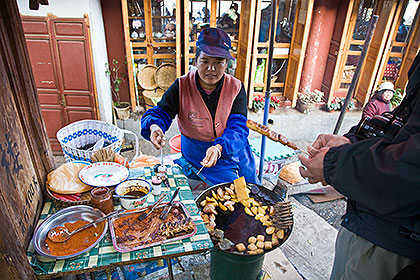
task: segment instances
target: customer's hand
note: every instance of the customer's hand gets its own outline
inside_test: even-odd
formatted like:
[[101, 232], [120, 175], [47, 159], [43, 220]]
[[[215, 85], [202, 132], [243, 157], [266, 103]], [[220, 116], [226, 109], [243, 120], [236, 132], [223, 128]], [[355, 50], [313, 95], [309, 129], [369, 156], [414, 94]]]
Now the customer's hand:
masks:
[[217, 145], [209, 147], [206, 152], [206, 156], [204, 158], [201, 162], [202, 165], [207, 168], [214, 166], [219, 158], [221, 157], [222, 147], [220, 144], [217, 144]]
[[299, 159], [304, 167], [301, 166], [299, 169], [301, 175], [308, 180], [309, 183], [314, 184], [318, 182], [322, 182], [322, 185], [327, 185], [324, 175], [323, 164], [324, 157], [330, 148], [331, 147], [324, 147], [319, 149], [315, 155], [307, 158], [303, 154], [299, 155]]
[[150, 135], [151, 142], [154, 146], [156, 149], [160, 149], [164, 147], [165, 145], [165, 136], [162, 130], [158, 125], [154, 124], [153, 123], [150, 127], [151, 134]]
[[339, 146], [345, 144], [351, 143], [349, 139], [343, 136], [341, 136], [330, 134], [320, 134], [312, 145], [307, 147], [307, 150], [310, 156], [310, 157], [314, 157], [318, 154], [320, 149], [326, 147], [330, 147]]

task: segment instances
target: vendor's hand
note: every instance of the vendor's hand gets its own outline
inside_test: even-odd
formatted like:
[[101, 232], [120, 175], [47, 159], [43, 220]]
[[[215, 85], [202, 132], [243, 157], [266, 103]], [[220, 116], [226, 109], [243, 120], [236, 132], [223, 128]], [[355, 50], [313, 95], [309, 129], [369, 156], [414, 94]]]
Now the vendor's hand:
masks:
[[154, 146], [156, 149], [160, 149], [164, 147], [165, 145], [165, 136], [162, 130], [158, 125], [154, 124], [153, 123], [150, 127], [151, 134], [150, 135], [151, 142]]
[[217, 144], [217, 145], [209, 147], [206, 152], [206, 156], [204, 158], [201, 162], [202, 165], [207, 168], [214, 166], [219, 158], [221, 157], [222, 147], [220, 144]]
[[330, 148], [331, 147], [324, 147], [319, 149], [317, 153], [313, 157], [307, 158], [302, 154], [298, 156], [303, 166], [302, 165], [299, 169], [301, 176], [307, 179], [309, 183], [314, 184], [320, 182], [325, 186], [327, 184], [325, 180], [323, 163], [324, 157]]
[[315, 157], [319, 152], [321, 148], [328, 147], [340, 146], [341, 145], [351, 143], [349, 139], [347, 137], [330, 134], [320, 134], [312, 145], [307, 147], [307, 150], [310, 156], [311, 157]]

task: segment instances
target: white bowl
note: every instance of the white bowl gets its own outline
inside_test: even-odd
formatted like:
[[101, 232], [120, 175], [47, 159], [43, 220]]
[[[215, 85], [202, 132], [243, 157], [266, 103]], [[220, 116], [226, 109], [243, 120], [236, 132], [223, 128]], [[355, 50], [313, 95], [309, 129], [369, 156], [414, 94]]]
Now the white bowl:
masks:
[[151, 193], [151, 184], [147, 181], [143, 179], [132, 179], [123, 182], [119, 184], [116, 188], [115, 193], [119, 196], [126, 194], [131, 191], [137, 190], [140, 188], [147, 188], [147, 193], [143, 196], [139, 198], [136, 198], [132, 199], [120, 197], [121, 205], [126, 209], [135, 209], [140, 208], [146, 206], [146, 203], [147, 199]]

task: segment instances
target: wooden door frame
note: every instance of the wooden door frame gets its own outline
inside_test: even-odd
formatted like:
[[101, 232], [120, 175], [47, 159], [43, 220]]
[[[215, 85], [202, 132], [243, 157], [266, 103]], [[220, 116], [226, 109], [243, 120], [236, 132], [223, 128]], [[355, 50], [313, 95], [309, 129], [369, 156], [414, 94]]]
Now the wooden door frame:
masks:
[[[402, 62], [400, 67], [396, 81], [394, 83], [396, 88], [404, 88], [408, 78], [406, 74], [411, 65], [412, 61], [411, 59], [409, 63], [410, 64], [406, 65], [406, 60], [409, 54], [407, 54], [413, 45], [419, 45], [419, 39], [416, 40], [418, 34], [420, 22], [419, 18], [420, 10], [420, 5], [418, 6], [415, 17], [413, 21], [414, 25], [411, 26], [408, 42], [404, 43], [400, 42], [394, 43], [396, 37], [398, 33], [398, 29], [401, 21], [404, 15], [405, 10], [405, 6], [408, 5], [409, 0], [405, 0], [401, 6], [399, 12], [398, 18], [394, 17], [393, 32], [392, 36], [390, 36], [386, 49], [386, 56], [382, 62], [380, 68], [379, 73], [376, 77], [374, 87], [375, 89], [381, 83], [386, 67], [388, 61], [390, 57], [401, 57]], [[397, 55], [391, 55], [391, 51], [394, 46], [404, 47], [406, 51]], [[406, 75], [402, 75], [403, 72]], [[403, 69], [408, 68], [405, 70]]]
[[[357, 101], [364, 105], [368, 100], [372, 91], [373, 91], [375, 82], [382, 56], [384, 52], [388, 40], [387, 40], [391, 25], [392, 25], [395, 12], [398, 7], [399, 0], [383, 0], [375, 13], [376, 14], [385, 14], [381, 11], [389, 2], [390, 8], [390, 12], [387, 17], [380, 16], [374, 33], [371, 42], [367, 51], [366, 58], [362, 65], [360, 72], [361, 74], [357, 83], [355, 90], [354, 96]], [[372, 71], [370, 71], [367, 69], [370, 57], [375, 57], [373, 64]], [[364, 79], [368, 81], [366, 88], [362, 88], [363, 80]], [[375, 40], [378, 40], [379, 42], [377, 50], [375, 48]], [[385, 26], [381, 29], [381, 25]]]
[[[47, 34], [28, 33], [24, 34], [27, 41], [38, 40], [48, 41], [49, 51], [51, 55], [52, 66], [56, 87], [53, 91], [55, 95], [55, 91], [59, 100], [59, 104], [49, 105], [41, 104], [41, 110], [49, 110], [53, 109], [59, 111], [63, 119], [63, 124], [69, 124], [71, 120], [68, 113], [74, 112], [72, 109], [78, 110], [77, 106], [73, 107], [66, 103], [67, 98], [73, 95], [74, 91], [65, 90], [62, 69], [63, 69], [60, 58], [61, 54], [59, 50], [59, 43], [64, 41], [67, 42], [82, 42], [86, 61], [87, 84], [89, 91], [89, 99], [91, 111], [90, 118], [100, 119], [98, 100], [92, 50], [89, 20], [86, 13], [83, 18], [61, 18], [57, 17], [53, 14], [49, 13], [46, 17], [38, 16], [29, 16], [21, 15], [21, 20], [27, 23], [39, 22], [45, 24]], [[58, 23], [71, 23], [80, 24], [83, 32], [79, 35], [64, 35], [56, 34], [55, 25]], [[41, 88], [37, 90], [40, 94], [53, 92], [49, 89]], [[59, 147], [58, 141], [52, 137], [51, 145], [56, 148]], [[53, 150], [53, 154], [62, 154], [60, 147], [59, 150]]]
[[123, 24], [123, 28], [125, 44], [125, 48], [127, 64], [128, 75], [130, 99], [131, 106], [131, 110], [134, 111], [136, 107], [137, 103], [136, 96], [135, 78], [133, 74], [134, 72], [134, 62], [130, 37], [130, 30], [128, 14], [128, 7], [127, 0], [121, 0], [122, 12]]
[[361, 1], [359, 0], [350, 0], [347, 10], [346, 17], [343, 30], [341, 37], [337, 54], [341, 57], [337, 57], [330, 88], [328, 95], [327, 103], [328, 105], [331, 103], [334, 94], [337, 90], [340, 85], [342, 79], [342, 75], [347, 59], [348, 53], [349, 47], [350, 49], [349, 43], [350, 39], [354, 31], [355, 26], [358, 12], [358, 7]]
[[[237, 52], [237, 67], [235, 73], [236, 78], [242, 80], [245, 90], [248, 94], [248, 101], [249, 99], [250, 93], [248, 88], [251, 69], [251, 57], [254, 43], [253, 39], [256, 32], [254, 21], [256, 13], [256, 0], [246, 0], [241, 2], [241, 16], [249, 12], [249, 16], [246, 23], [244, 24], [245, 18], [241, 18], [242, 22], [239, 28], [239, 34]], [[242, 61], [240, 58], [244, 56], [245, 58], [245, 65], [242, 65]], [[239, 71], [238, 69], [243, 69]]]
[[415, 24], [414, 28], [410, 32], [409, 42], [408, 43], [403, 58], [401, 66], [399, 70], [397, 79], [395, 83], [395, 88], [399, 88], [404, 89], [408, 81], [408, 72], [420, 47], [420, 5], [417, 10], [415, 18], [414, 17]]
[[[248, 77], [249, 81], [246, 87], [248, 94], [248, 106], [251, 110], [252, 106], [252, 100], [256, 93], [254, 90], [255, 87], [260, 87], [262, 88], [261, 95], [265, 95], [266, 86], [268, 75], [268, 68], [267, 63], [264, 72], [264, 78], [262, 83], [255, 83], [255, 74], [258, 62], [258, 59], [264, 59], [268, 62], [268, 53], [258, 53], [258, 48], [269, 48], [269, 39], [265, 42], [259, 42], [259, 34], [261, 19], [261, 12], [262, 0], [256, 0], [256, 11], [260, 11], [255, 14], [254, 27], [252, 54], [250, 55], [251, 65]], [[273, 60], [288, 60], [290, 55], [291, 43], [277, 43], [276, 40], [273, 44], [273, 50], [277, 48], [285, 48], [289, 49], [289, 54], [273, 54]], [[271, 88], [283, 88], [283, 92], [273, 92], [272, 95], [276, 96], [285, 95], [285, 82], [275, 82], [271, 84]], [[278, 14], [278, 4], [275, 13], [275, 20], [274, 33], [277, 34]], [[298, 5], [297, 3], [296, 9], [298, 9], [299, 3], [303, 0], [298, 0]], [[270, 39], [271, 28], [270, 26], [269, 33], [269, 37]], [[287, 70], [286, 72], [286, 80], [287, 78]], [[294, 20], [296, 20], [296, 14]], [[279, 2], [278, 0], [275, 1]], [[292, 39], [293, 41], [293, 34]]]
[[[53, 25], [57, 22], [73, 22], [78, 23], [82, 22], [83, 24], [84, 33], [86, 34], [85, 49], [87, 56], [86, 55], [88, 65], [87, 67], [88, 81], [89, 85], [92, 89], [93, 97], [95, 103], [93, 109], [94, 109], [94, 113], [97, 119], [100, 119], [98, 100], [96, 87], [94, 67], [93, 58], [93, 53], [91, 43], [90, 31], [90, 27], [88, 17], [86, 13], [83, 18], [75, 18], [57, 17], [52, 14], [48, 14], [48, 23], [50, 26], [50, 30], [53, 31], [54, 30]], [[57, 39], [55, 32], [53, 32], [51, 38], [55, 44], [51, 46], [53, 46], [53, 53], [56, 57], [59, 54], [58, 49], [58, 42], [60, 38]], [[59, 65], [54, 65], [57, 67], [59, 75], [58, 76], [58, 81], [61, 88], [60, 89], [63, 93], [65, 99], [64, 90], [64, 81], [62, 81], [62, 67]], [[66, 114], [66, 122], [68, 123], [71, 121], [67, 119], [67, 106], [65, 106]], [[72, 39], [65, 39], [68, 41], [72, 41]], [[88, 79], [90, 75], [91, 79]]]
[[[312, 18], [314, 0], [299, 0], [296, 9], [292, 39], [289, 54], [287, 71], [285, 83], [284, 88], [284, 96], [290, 99], [293, 108], [296, 106], [298, 92], [300, 84], [302, 69], [303, 71], [303, 64], [305, 56], [306, 50]], [[300, 9], [303, 1], [308, 1], [304, 26], [303, 37], [300, 50], [299, 49], [298, 67], [296, 74], [296, 79], [289, 84], [294, 84], [293, 88], [293, 92], [289, 93], [288, 90], [288, 86], [290, 77], [292, 70], [289, 62], [293, 59], [294, 53], [294, 48], [296, 44], [296, 30], [298, 25], [300, 13]]]

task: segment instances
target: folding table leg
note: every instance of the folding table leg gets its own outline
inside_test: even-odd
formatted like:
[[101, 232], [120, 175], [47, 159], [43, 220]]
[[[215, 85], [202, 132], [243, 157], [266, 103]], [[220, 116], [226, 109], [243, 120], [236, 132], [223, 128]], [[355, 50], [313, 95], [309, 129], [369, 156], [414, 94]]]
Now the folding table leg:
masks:
[[169, 279], [171, 280], [175, 279], [173, 278], [173, 274], [171, 260], [170, 258], [165, 259], [167, 260], [168, 271], [169, 275]]

